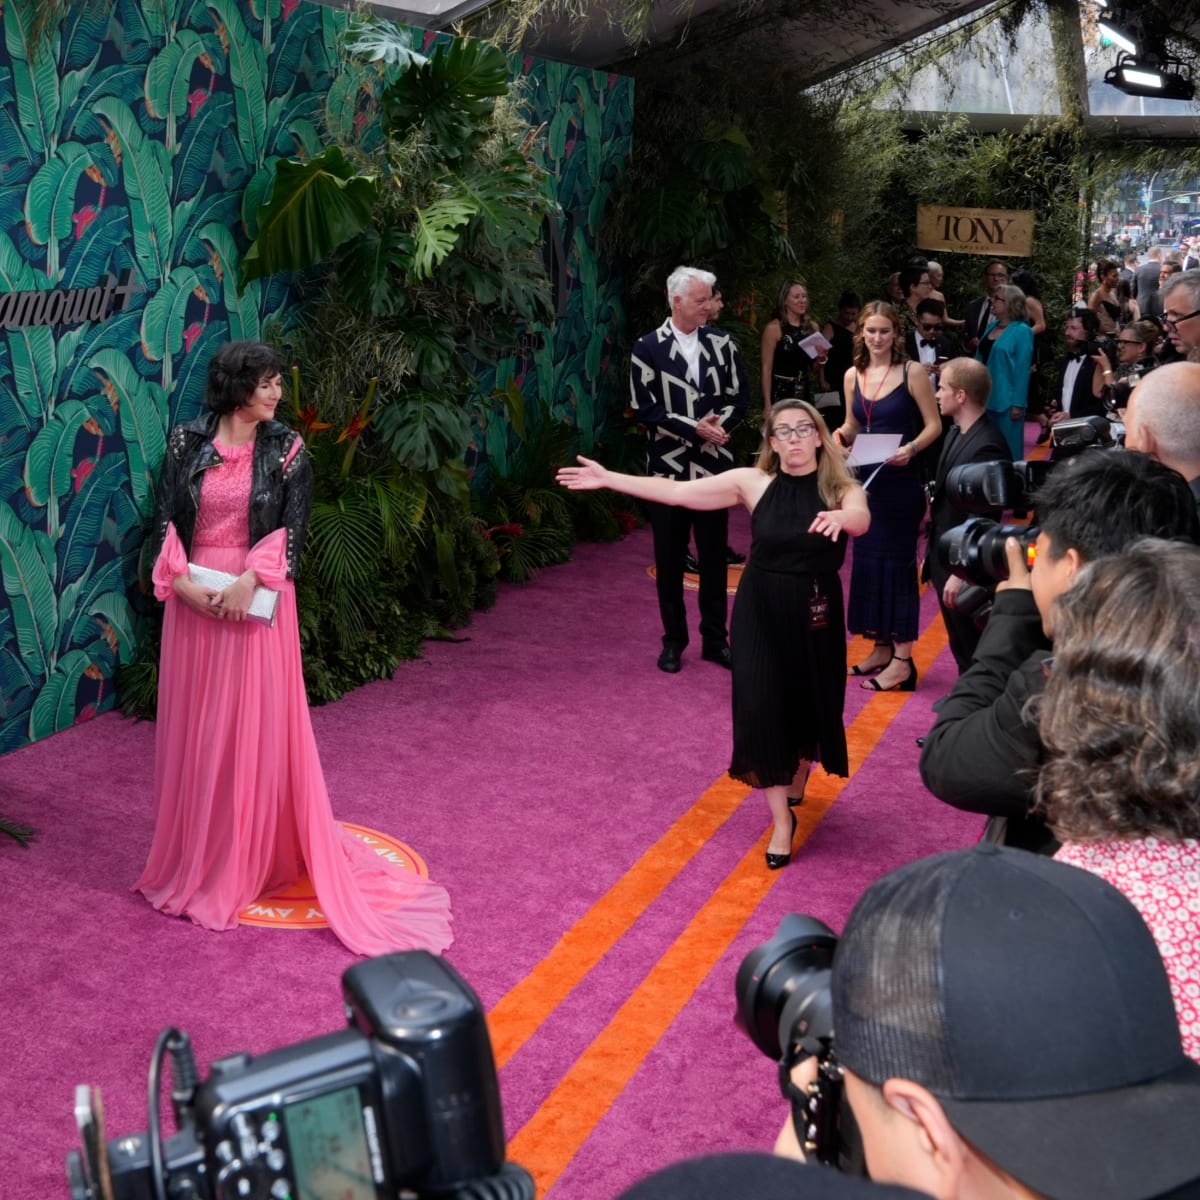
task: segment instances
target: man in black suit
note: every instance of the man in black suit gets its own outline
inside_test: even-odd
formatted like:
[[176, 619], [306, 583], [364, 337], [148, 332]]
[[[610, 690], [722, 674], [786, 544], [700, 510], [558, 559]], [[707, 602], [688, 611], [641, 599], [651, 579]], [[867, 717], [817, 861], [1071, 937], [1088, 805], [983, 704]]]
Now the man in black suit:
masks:
[[[942, 535], [965, 519], [955, 508], [946, 486], [947, 478], [952, 469], [965, 464], [1012, 460], [1011, 451], [1003, 434], [993, 425], [985, 410], [992, 385], [986, 367], [973, 359], [958, 357], [943, 365], [936, 396], [943, 418], [954, 423], [945, 440], [930, 493], [930, 525], [926, 564], [926, 573], [936, 591], [951, 650], [961, 674], [969, 666], [981, 634], [972, 617], [959, 612], [954, 605], [964, 580], [951, 574], [945, 555], [940, 552], [939, 543]], [[985, 515], [998, 520], [1001, 515], [999, 510]]]
[[1142, 314], [1146, 316], [1146, 302], [1159, 288], [1159, 276], [1162, 264], [1163, 252], [1161, 246], [1152, 246], [1147, 253], [1147, 261], [1138, 267], [1135, 272], [1132, 285], [1134, 297], [1138, 302]]
[[1087, 353], [1087, 343], [1099, 335], [1099, 322], [1095, 313], [1089, 309], [1081, 307], [1074, 310], [1064, 326], [1067, 353], [1059, 359], [1056, 380], [1056, 389], [1049, 404], [1051, 423], [1057, 423], [1068, 418], [1106, 415], [1103, 400], [1095, 395], [1094, 381], [1097, 372], [1111, 371], [1111, 365], [1102, 353], [1092, 358]]
[[984, 295], [973, 300], [968, 305], [963, 329], [964, 349], [969, 353], [974, 354], [983, 333], [992, 321], [991, 300], [997, 288], [1009, 283], [1009, 274], [1007, 265], [1001, 260], [994, 259], [985, 264], [984, 277]]
[[[648, 432], [647, 474], [684, 481], [722, 473], [735, 465], [728, 443], [730, 431], [743, 419], [748, 403], [747, 381], [731, 335], [707, 326], [715, 278], [710, 272], [679, 266], [666, 281], [671, 314], [661, 326], [640, 338], [633, 348], [630, 367], [631, 407]], [[654, 538], [657, 592], [664, 632], [658, 668], [677, 674], [688, 639], [683, 582], [689, 535], [694, 532], [700, 575], [699, 598], [702, 658], [731, 667], [727, 630], [727, 510], [704, 512], [656, 503], [648, 505]]]
[[905, 350], [908, 358], [927, 367], [935, 387], [940, 362], [952, 358], [954, 351], [953, 342], [944, 334], [945, 306], [943, 302], [931, 298], [919, 302], [916, 307], [916, 328], [905, 336]]
[[1164, 289], [1171, 280], [1173, 276], [1182, 272], [1182, 266], [1179, 261], [1169, 258], [1163, 261], [1160, 267], [1158, 282], [1154, 290], [1147, 292], [1143, 302], [1139, 301], [1141, 316], [1161, 321], [1164, 307], [1163, 303]]

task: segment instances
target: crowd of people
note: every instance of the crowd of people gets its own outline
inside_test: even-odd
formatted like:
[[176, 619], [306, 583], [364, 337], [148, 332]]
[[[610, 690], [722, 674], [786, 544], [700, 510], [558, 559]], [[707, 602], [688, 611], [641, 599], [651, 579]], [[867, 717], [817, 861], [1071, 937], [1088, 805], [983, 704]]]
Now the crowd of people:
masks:
[[[657, 362], [634, 350], [633, 411], [679, 466], [672, 477], [619, 475], [586, 458], [558, 473], [567, 488], [616, 488], [658, 507], [713, 512], [741, 502], [751, 513], [751, 548], [726, 644], [733, 673], [732, 775], [765, 791], [772, 823], [767, 868], [787, 864], [809, 763], [845, 775], [844, 677], [882, 691], [916, 687], [917, 537], [929, 514], [928, 564], [959, 673], [921, 747], [920, 772], [933, 799], [989, 818], [978, 847], [909, 864], [870, 887], [855, 909], [833, 959], [832, 1008], [836, 1057], [873, 1179], [939, 1197], [1144, 1197], [1200, 1195], [1200, 1151], [1189, 1133], [1200, 1113], [1200, 577], [1200, 361], [1200, 289], [1200, 271], [1160, 271], [1152, 296], [1102, 261], [1092, 297], [1074, 308], [1064, 330], [1068, 351], [1053, 370], [1036, 282], [995, 260], [984, 267], [984, 294], [957, 320], [947, 315], [937, 263], [898, 271], [892, 299], [867, 301], [847, 292], [817, 341], [805, 286], [789, 279], [762, 339], [763, 450], [754, 468], [712, 450], [744, 415], [746, 385], [733, 343], [687, 358], [688, 310], [702, 332], [712, 276], [683, 267], [668, 284], [672, 314], [656, 334]], [[1059, 455], [1031, 499], [1038, 530], [1030, 546], [1008, 536], [985, 624], [956, 611], [963, 582], [932, 549], [960, 519], [947, 485], [954, 467], [1022, 458], [1030, 403], [1050, 427], [1077, 417], [1124, 418], [1128, 447]], [[634, 1187], [633, 1197], [804, 1194], [806, 1170], [747, 1156], [680, 1164]], [[794, 1104], [777, 1152], [803, 1158], [805, 1102], [818, 1068], [802, 1054], [789, 1085]], [[1145, 1153], [1106, 1152], [1102, 1127], [1133, 1129]], [[888, 434], [883, 458], [852, 473], [856, 443]], [[845, 626], [838, 572], [850, 538], [855, 539]], [[840, 373], [840, 423], [826, 424], [831, 361]], [[846, 664], [846, 630], [874, 642], [865, 660]], [[682, 571], [659, 559], [655, 566], [674, 592]], [[1008, 1027], [1018, 1011], [1037, 1017]]]
[[[921, 747], [920, 774], [934, 800], [989, 817], [979, 846], [906, 865], [873, 884], [855, 906], [835, 955], [831, 988], [837, 1062], [873, 1178], [898, 1195], [1147, 1199], [1200, 1194], [1200, 641], [1200, 360], [1200, 270], [1160, 271], [1155, 303], [1114, 264], [1100, 262], [1094, 294], [1070, 315], [1055, 391], [1045, 401], [1050, 423], [1124, 408], [1126, 450], [1086, 452], [1058, 462], [1032, 498], [1039, 530], [1030, 551], [1012, 536], [985, 626], [956, 611], [962, 583], [933, 552], [926, 559], [959, 673]], [[764, 792], [771, 823], [766, 869], [788, 865], [810, 766], [849, 775], [843, 708], [848, 677], [875, 692], [917, 687], [918, 539], [928, 513], [930, 547], [957, 520], [947, 481], [955, 466], [1018, 458], [1046, 326], [1035, 285], [994, 260], [984, 267], [984, 293], [958, 321], [947, 315], [937, 263], [911, 264], [897, 274], [895, 302], [842, 295], [833, 321], [817, 324], [803, 282], [788, 279], [762, 337], [763, 438], [755, 464], [738, 465], [730, 436], [747, 413], [749, 386], [735, 339], [712, 324], [715, 277], [683, 266], [668, 278], [669, 317], [633, 347], [632, 408], [649, 433], [646, 475], [620, 474], [584, 457], [557, 473], [566, 488], [621, 490], [649, 506], [663, 636], [657, 667], [678, 675], [690, 634], [682, 587], [690, 537], [697, 539], [701, 658], [732, 672], [732, 776]], [[312, 472], [300, 436], [275, 420], [282, 364], [268, 346], [241, 342], [213, 356], [204, 415], [171, 431], [159, 486], [151, 550], [156, 596], [165, 602], [152, 845], [138, 888], [154, 906], [212, 929], [232, 928], [242, 907], [308, 873], [333, 930], [358, 953], [450, 944], [447, 894], [423, 877], [388, 871], [333, 820], [305, 703], [293, 585], [312, 499]], [[637, 1185], [632, 1197], [804, 1194], [798, 1167], [749, 1158], [679, 1167]], [[750, 513], [752, 544], [729, 623], [726, 598], [727, 510], [738, 503]], [[777, 1149], [802, 1158], [802, 1132], [789, 1117]], [[874, 643], [865, 660], [847, 663], [847, 630]], [[789, 1087], [807, 1088], [816, 1068], [810, 1057], [796, 1064]], [[875, 436], [887, 443], [874, 460], [853, 457]], [[854, 538], [848, 604], [839, 574]], [[817, 403], [835, 371], [840, 404]], [[266, 591], [274, 615], [254, 620]]]

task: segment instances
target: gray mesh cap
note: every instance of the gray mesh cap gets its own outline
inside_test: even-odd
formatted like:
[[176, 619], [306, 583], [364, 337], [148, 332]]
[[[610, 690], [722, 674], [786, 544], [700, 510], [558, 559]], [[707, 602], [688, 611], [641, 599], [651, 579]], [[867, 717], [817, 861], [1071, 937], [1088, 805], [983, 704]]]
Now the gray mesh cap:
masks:
[[892, 1077], [915, 1081], [935, 1095], [958, 1132], [1012, 1177], [1051, 1200], [1146, 1200], [1194, 1183], [1200, 1196], [1200, 1066], [1185, 1057], [1166, 973], [1152, 936], [1134, 906], [1110, 884], [1083, 870], [1029, 853], [982, 844], [910, 863], [875, 882], [855, 905], [834, 956], [832, 984], [837, 1059], [858, 1077], [877, 1085]]

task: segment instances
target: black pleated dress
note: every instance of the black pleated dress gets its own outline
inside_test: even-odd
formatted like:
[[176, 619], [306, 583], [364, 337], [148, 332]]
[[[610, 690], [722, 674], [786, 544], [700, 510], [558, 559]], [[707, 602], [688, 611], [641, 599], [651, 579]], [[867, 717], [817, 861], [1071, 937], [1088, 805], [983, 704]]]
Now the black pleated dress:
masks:
[[847, 657], [842, 588], [838, 573], [845, 556], [847, 538], [844, 534], [836, 541], [807, 531], [817, 513], [830, 507], [820, 499], [816, 473], [794, 476], [780, 472], [767, 488], [752, 514], [752, 546], [734, 603], [731, 626], [733, 670], [733, 750], [730, 775], [752, 787], [789, 786], [801, 759], [818, 762], [832, 775], [849, 775], [843, 713]]

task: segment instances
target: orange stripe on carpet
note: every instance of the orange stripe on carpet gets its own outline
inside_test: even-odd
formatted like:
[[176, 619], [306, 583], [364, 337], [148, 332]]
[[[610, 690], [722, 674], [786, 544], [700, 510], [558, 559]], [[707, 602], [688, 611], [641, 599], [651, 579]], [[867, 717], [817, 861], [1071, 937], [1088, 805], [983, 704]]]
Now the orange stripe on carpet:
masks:
[[[508, 1156], [532, 1172], [541, 1196], [553, 1185], [587, 1138], [781, 875], [766, 872], [761, 861], [772, 831], [769, 825], [760, 840], [749, 850], [528, 1121], [508, 1143]], [[852, 778], [910, 693], [881, 693], [846, 728]], [[819, 772], [810, 780], [804, 805], [797, 809], [797, 847], [802, 846], [849, 781]], [[943, 624], [935, 618], [913, 650], [920, 671], [926, 669], [947, 643]], [[572, 936], [581, 936], [593, 918], [591, 911], [572, 929]], [[616, 940], [611, 929], [604, 930], [605, 950]], [[546, 1018], [539, 1014], [534, 1027]], [[748, 789], [736, 784], [744, 796]], [[500, 1002], [504, 1005], [516, 989]]]
[[725, 775], [710, 786], [696, 803], [644, 852], [627, 873], [566, 932], [547, 957], [505, 995], [488, 1014], [488, 1024], [497, 1065], [502, 1067], [622, 936], [737, 808], [752, 789]]

